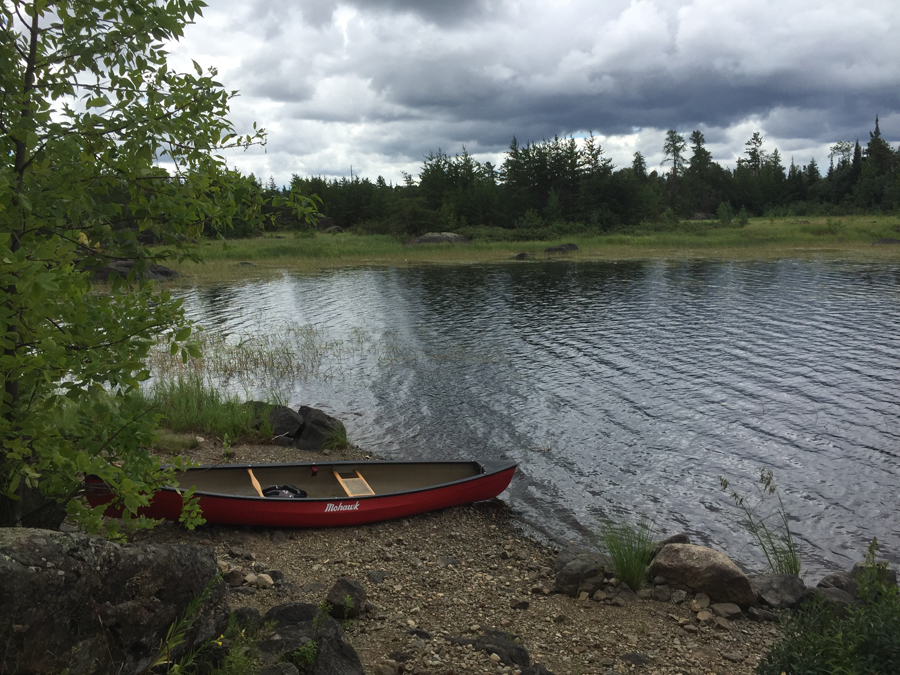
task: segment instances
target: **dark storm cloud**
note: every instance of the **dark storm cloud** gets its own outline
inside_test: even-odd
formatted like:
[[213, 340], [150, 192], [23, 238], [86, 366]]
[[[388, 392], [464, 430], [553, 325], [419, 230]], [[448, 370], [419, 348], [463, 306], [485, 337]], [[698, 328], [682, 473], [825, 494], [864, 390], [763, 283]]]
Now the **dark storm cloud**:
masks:
[[738, 155], [753, 129], [798, 152], [818, 151], [837, 140], [867, 140], [876, 113], [881, 115], [882, 131], [889, 139], [900, 138], [900, 42], [894, 38], [900, 25], [900, 3], [878, 1], [821, 3], [812, 1], [700, 0], [525, 2], [378, 0], [307, 0], [296, 4], [259, 0], [250, 4], [215, 2], [212, 29], [198, 28], [187, 46], [206, 46], [212, 63], [224, 59], [222, 79], [243, 92], [237, 106], [247, 106], [271, 132], [269, 162], [282, 172], [293, 156], [297, 164], [328, 167], [370, 164], [396, 173], [420, 165], [422, 155], [439, 147], [453, 154], [465, 144], [471, 153], [501, 153], [515, 134], [521, 142], [592, 130], [625, 152], [644, 147], [670, 127], [685, 133], [700, 127], [728, 160]]

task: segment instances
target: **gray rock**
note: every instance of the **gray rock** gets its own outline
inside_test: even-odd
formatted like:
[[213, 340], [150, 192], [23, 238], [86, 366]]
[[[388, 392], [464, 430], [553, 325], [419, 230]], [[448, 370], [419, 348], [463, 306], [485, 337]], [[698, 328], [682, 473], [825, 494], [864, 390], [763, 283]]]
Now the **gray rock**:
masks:
[[509, 666], [518, 666], [526, 669], [530, 664], [530, 658], [527, 651], [513, 641], [514, 637], [501, 631], [488, 630], [484, 635], [475, 641], [474, 648], [490, 654], [497, 654], [502, 662]]
[[747, 612], [750, 619], [757, 622], [778, 622], [779, 618], [776, 613], [759, 607], [750, 607]]
[[749, 577], [751, 585], [758, 596], [759, 602], [776, 610], [794, 608], [807, 591], [805, 584], [798, 576], [790, 574], [766, 574], [762, 575], [753, 575]]
[[368, 581], [373, 584], [382, 584], [389, 573], [385, 571], [379, 570], [369, 570], [366, 576]]
[[827, 603], [839, 608], [848, 608], [855, 603], [855, 598], [848, 593], [840, 589], [832, 587], [808, 589], [806, 594], [798, 601], [798, 606], [805, 602], [809, 597], [819, 596], [823, 597]]
[[176, 660], [201, 643], [223, 634], [229, 613], [225, 598], [225, 584], [215, 583], [219, 570], [213, 551], [206, 547], [179, 545], [117, 544], [87, 535], [20, 528], [0, 528], [0, 594], [3, 610], [0, 614], [0, 635], [4, 635], [0, 657], [0, 672], [15, 663], [14, 671], [36, 675], [67, 670], [72, 675], [101, 672], [142, 673], [152, 663], [169, 628], [195, 598], [209, 589], [206, 601], [202, 603], [184, 644], [172, 653]]
[[740, 607], [733, 603], [715, 603], [709, 608], [717, 615], [730, 620], [739, 618], [743, 615]]
[[691, 544], [690, 537], [685, 533], [680, 533], [656, 542], [651, 552], [650, 560], [652, 561], [665, 546], [671, 544]]
[[692, 591], [706, 593], [713, 601], [730, 602], [745, 607], [755, 604], [757, 596], [747, 577], [727, 556], [710, 548], [687, 544], [669, 544], [662, 549], [650, 565], [649, 572], [650, 576], [661, 575], [675, 585], [688, 588]]
[[605, 570], [602, 559], [595, 554], [585, 553], [575, 557], [556, 572], [554, 591], [575, 597], [583, 591], [592, 594], [603, 586]]
[[248, 632], [253, 635], [262, 625], [262, 617], [257, 609], [248, 607], [239, 607], [232, 611], [232, 617], [237, 627]]
[[294, 625], [314, 620], [319, 615], [319, 608], [315, 605], [308, 603], [302, 603], [292, 602], [275, 606], [268, 610], [264, 616], [264, 623], [268, 623], [273, 622], [277, 628], [288, 625]]
[[665, 585], [658, 585], [653, 588], [652, 593], [652, 598], [660, 602], [670, 602], [672, 595], [672, 590], [669, 586]]
[[328, 594], [326, 600], [331, 606], [330, 615], [340, 621], [358, 617], [364, 609], [367, 598], [365, 591], [360, 584], [343, 577], [338, 579]]
[[822, 588], [836, 588], [847, 593], [852, 597], [857, 598], [859, 591], [858, 585], [850, 572], [842, 571], [826, 575], [823, 579], [818, 582], [817, 587]]
[[272, 439], [277, 445], [290, 446], [303, 428], [305, 423], [304, 417], [299, 413], [285, 406], [276, 406], [260, 401], [247, 401], [243, 405], [253, 410], [256, 418], [255, 427], [260, 428], [263, 418], [267, 418], [272, 431]]
[[343, 423], [320, 410], [306, 406], [300, 406], [299, 411], [300, 416], [304, 419], [304, 426], [294, 440], [294, 445], [300, 449], [321, 452], [325, 443], [338, 430], [347, 433]]
[[631, 652], [624, 654], [620, 657], [622, 660], [637, 666], [647, 665], [651, 662], [651, 658], [644, 654], [637, 652]]

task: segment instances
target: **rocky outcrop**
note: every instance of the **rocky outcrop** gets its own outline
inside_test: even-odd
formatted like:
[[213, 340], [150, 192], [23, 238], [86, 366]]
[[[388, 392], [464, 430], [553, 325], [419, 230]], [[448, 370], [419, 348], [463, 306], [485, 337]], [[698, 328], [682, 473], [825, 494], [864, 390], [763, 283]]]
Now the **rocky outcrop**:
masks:
[[325, 448], [326, 442], [336, 434], [346, 435], [346, 430], [342, 422], [318, 409], [302, 406], [296, 411], [284, 406], [275, 406], [259, 401], [250, 401], [243, 404], [255, 410], [257, 418], [257, 427], [262, 424], [263, 415], [267, 415], [272, 432], [272, 440], [276, 445], [291, 446], [310, 451], [320, 452]]
[[756, 595], [748, 578], [731, 559], [722, 553], [706, 547], [687, 544], [671, 544], [664, 547], [652, 562], [648, 571], [650, 576], [661, 576], [675, 587], [684, 588], [696, 593], [705, 593], [715, 602], [731, 602], [744, 607], [756, 604]]
[[363, 669], [358, 655], [351, 645], [344, 641], [344, 631], [339, 622], [326, 614], [321, 613], [316, 606], [299, 603], [288, 603], [271, 608], [264, 617], [265, 623], [274, 624], [274, 633], [259, 644], [259, 650], [268, 662], [288, 660], [308, 643], [314, 643], [315, 648], [308, 651], [312, 662], [305, 665], [304, 672], [310, 675], [363, 675]]
[[3, 611], [0, 615], [0, 635], [6, 636], [0, 643], [0, 671], [33, 674], [68, 672], [73, 675], [113, 672], [127, 674], [144, 672], [156, 658], [169, 627], [183, 617], [186, 609], [195, 598], [206, 592], [206, 599], [191, 618], [185, 642], [172, 650], [171, 658], [178, 659], [194, 647], [222, 634], [227, 624], [228, 611], [223, 585], [215, 581], [219, 570], [211, 548], [190, 545], [166, 546], [115, 543], [85, 535], [16, 528], [0, 529], [0, 595], [3, 599]]
[[556, 563], [554, 592], [576, 597], [585, 592], [592, 595], [604, 586], [606, 569], [609, 563], [605, 557], [595, 552], [567, 550], [561, 553]]
[[450, 232], [431, 232], [420, 236], [405, 245], [433, 244], [436, 243], [468, 243], [470, 239], [462, 235]]

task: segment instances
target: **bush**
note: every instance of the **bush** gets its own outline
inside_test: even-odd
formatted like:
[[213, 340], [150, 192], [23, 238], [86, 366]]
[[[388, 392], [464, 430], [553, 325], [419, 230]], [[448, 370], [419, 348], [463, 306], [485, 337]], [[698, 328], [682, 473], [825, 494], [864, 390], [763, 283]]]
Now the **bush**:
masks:
[[734, 212], [729, 202], [721, 202], [717, 210], [717, 218], [724, 227], [730, 225], [734, 217]]
[[897, 673], [900, 660], [900, 591], [896, 585], [887, 583], [883, 571], [886, 564], [876, 562], [877, 540], [873, 540], [866, 557], [866, 567], [857, 579], [860, 588], [856, 606], [848, 610], [827, 603], [822, 596], [816, 596], [807, 602], [787, 622], [783, 637], [761, 661], [756, 671], [760, 675], [831, 675], [835, 674], [860, 675], [892, 675]]

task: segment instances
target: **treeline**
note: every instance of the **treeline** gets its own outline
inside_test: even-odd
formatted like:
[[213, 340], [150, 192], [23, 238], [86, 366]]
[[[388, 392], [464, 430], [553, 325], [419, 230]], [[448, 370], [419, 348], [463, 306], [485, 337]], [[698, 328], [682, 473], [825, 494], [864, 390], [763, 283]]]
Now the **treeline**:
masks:
[[[265, 203], [280, 194], [318, 194], [325, 224], [361, 232], [412, 236], [434, 230], [467, 232], [474, 235], [507, 238], [538, 238], [564, 232], [625, 230], [656, 223], [674, 223], [687, 218], [715, 218], [728, 223], [733, 214], [742, 216], [828, 215], [860, 211], [894, 211], [900, 208], [900, 149], [894, 151], [882, 136], [877, 117], [867, 144], [838, 142], [832, 148], [824, 175], [814, 159], [803, 165], [786, 165], [778, 149], [766, 151], [761, 133], [754, 133], [733, 170], [714, 162], [701, 132], [696, 130], [686, 139], [674, 130], [668, 131], [664, 141], [665, 172], [649, 171], [642, 153], [635, 153], [631, 165], [616, 169], [593, 134], [579, 143], [572, 137], [520, 144], [514, 137], [500, 167], [476, 161], [465, 149], [452, 157], [439, 150], [426, 156], [417, 180], [406, 174], [401, 185], [358, 177], [335, 179], [292, 177], [290, 187], [278, 188], [271, 179], [266, 187], [253, 180]], [[289, 213], [270, 212], [265, 229], [293, 226]]]

